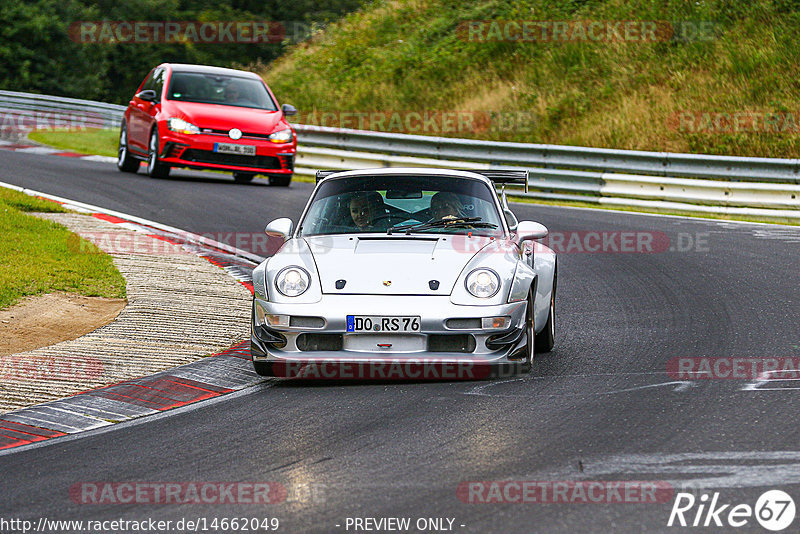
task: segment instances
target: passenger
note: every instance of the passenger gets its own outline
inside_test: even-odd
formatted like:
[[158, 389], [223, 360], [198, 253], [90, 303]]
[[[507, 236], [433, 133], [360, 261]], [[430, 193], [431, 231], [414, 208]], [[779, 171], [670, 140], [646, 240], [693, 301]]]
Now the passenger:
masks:
[[358, 230], [363, 231], [368, 231], [377, 229], [375, 225], [379, 220], [386, 220], [384, 201], [380, 194], [375, 191], [357, 193], [350, 201], [350, 214]]

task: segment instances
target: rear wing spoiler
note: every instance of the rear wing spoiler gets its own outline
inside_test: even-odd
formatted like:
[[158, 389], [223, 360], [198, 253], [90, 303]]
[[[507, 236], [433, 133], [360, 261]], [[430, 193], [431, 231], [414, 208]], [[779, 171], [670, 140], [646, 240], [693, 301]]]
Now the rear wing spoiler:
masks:
[[[514, 183], [523, 185], [525, 193], [528, 193], [529, 181], [529, 171], [525, 170], [470, 170], [467, 172], [473, 172], [481, 175], [489, 179], [496, 184], [503, 184]], [[318, 170], [316, 173], [316, 183], [333, 174], [348, 171], [342, 170]]]

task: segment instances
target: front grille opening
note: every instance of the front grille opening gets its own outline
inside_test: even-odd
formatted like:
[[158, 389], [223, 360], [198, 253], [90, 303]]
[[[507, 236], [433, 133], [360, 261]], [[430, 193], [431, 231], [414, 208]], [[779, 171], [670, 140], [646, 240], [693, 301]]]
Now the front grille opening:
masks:
[[207, 163], [257, 168], [276, 170], [280, 170], [283, 168], [279, 158], [271, 156], [249, 156], [238, 154], [228, 154], [196, 149], [186, 149], [181, 156], [183, 160], [196, 163]]
[[474, 336], [467, 334], [456, 334], [452, 335], [446, 334], [433, 334], [428, 336], [428, 352], [453, 352], [470, 353], [474, 351], [476, 347], [476, 342]]
[[514, 330], [510, 332], [494, 335], [488, 338], [485, 343], [487, 348], [491, 350], [498, 350], [509, 347], [511, 345], [516, 343], [521, 339], [525, 332], [523, 328], [519, 330]]
[[447, 319], [445, 324], [447, 328], [452, 329], [470, 330], [475, 329], [481, 329], [482, 323], [480, 318], [450, 318], [452, 319]]
[[339, 351], [343, 349], [343, 336], [340, 334], [302, 334], [298, 336], [296, 341], [297, 347], [300, 351]]
[[257, 337], [263, 342], [272, 348], [279, 349], [283, 349], [287, 343], [285, 336], [279, 332], [271, 329], [265, 326], [257, 326], [254, 331]]
[[304, 316], [290, 316], [290, 323], [289, 323], [291, 327], [312, 328], [323, 328], [325, 324], [324, 319], [320, 317]]

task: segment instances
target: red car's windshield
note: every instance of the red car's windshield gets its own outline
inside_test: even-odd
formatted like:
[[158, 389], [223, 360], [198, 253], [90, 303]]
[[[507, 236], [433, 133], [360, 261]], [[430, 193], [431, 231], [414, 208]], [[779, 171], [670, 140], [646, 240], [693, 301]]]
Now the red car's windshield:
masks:
[[171, 77], [166, 97], [169, 100], [226, 105], [259, 109], [270, 111], [277, 111], [277, 106], [263, 84], [258, 80], [250, 78], [188, 72], [174, 72]]

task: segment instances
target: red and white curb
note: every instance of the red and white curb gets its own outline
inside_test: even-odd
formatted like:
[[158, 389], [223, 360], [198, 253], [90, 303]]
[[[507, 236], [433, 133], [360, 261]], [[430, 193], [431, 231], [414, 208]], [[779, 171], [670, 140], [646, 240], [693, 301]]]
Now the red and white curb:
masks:
[[[58, 437], [95, 429], [185, 406], [231, 393], [262, 382], [263, 378], [255, 373], [250, 362], [249, 340], [245, 340], [218, 354], [153, 375], [91, 390], [69, 397], [6, 413], [0, 416], [0, 452]], [[142, 232], [178, 245], [222, 268], [253, 293], [251, 270], [265, 258], [204, 237], [130, 215], [0, 182], [0, 186], [56, 202], [69, 209], [82, 212], [137, 232]]]
[[94, 155], [89, 155], [70, 151], [66, 151], [51, 147], [26, 143], [16, 143], [4, 140], [0, 140], [0, 150], [4, 150], [25, 153], [45, 155], [51, 155], [75, 158], [90, 161], [94, 161], [106, 163], [115, 163], [118, 159], [114, 157]]

